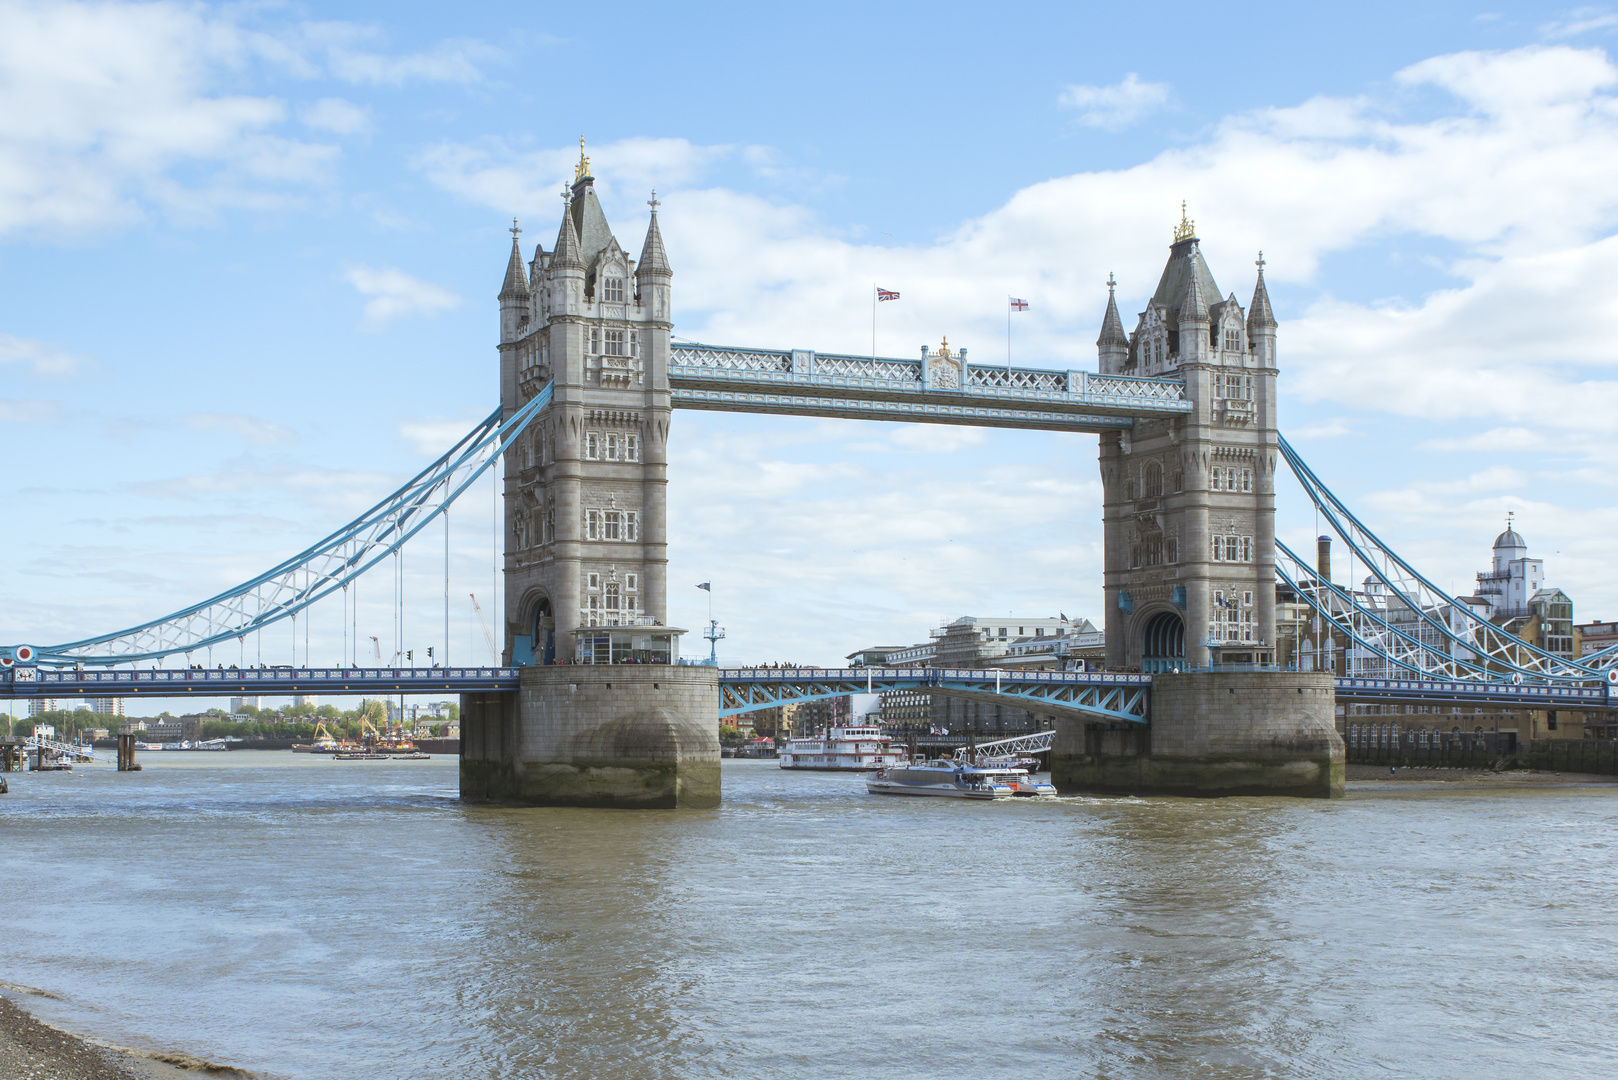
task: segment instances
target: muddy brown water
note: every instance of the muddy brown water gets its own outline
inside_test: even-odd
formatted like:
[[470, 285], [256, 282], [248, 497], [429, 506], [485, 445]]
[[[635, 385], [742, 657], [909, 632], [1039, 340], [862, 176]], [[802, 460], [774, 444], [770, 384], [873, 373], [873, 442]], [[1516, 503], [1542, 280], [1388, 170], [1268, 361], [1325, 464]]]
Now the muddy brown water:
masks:
[[858, 777], [783, 773], [772, 762], [725, 761], [723, 808], [709, 812], [523, 810], [460, 805], [454, 762], [343, 762], [279, 752], [143, 756], [143, 772], [119, 775], [108, 765], [17, 777], [0, 803], [1, 980], [57, 995], [17, 998], [48, 1021], [130, 1046], [180, 1050], [270, 1075], [299, 1078], [976, 1076], [995, 1077], [1609, 1077], [1618, 1073], [1610, 1010], [1618, 992], [1612, 899], [1618, 787], [1516, 790], [1359, 783], [1342, 802], [1085, 798], [999, 804], [868, 796]]

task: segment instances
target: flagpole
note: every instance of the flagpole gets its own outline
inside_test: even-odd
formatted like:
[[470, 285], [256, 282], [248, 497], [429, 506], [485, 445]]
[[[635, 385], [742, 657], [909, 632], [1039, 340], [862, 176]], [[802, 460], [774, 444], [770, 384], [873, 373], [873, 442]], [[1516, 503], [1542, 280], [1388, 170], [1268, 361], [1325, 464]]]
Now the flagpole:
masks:
[[874, 365], [876, 358], [876, 320], [877, 298], [877, 290], [878, 286], [873, 281], [872, 304], [872, 359]]
[[1010, 386], [1011, 366], [1011, 300], [1008, 293], [1007, 314], [1007, 374], [1008, 376], [1007, 385]]

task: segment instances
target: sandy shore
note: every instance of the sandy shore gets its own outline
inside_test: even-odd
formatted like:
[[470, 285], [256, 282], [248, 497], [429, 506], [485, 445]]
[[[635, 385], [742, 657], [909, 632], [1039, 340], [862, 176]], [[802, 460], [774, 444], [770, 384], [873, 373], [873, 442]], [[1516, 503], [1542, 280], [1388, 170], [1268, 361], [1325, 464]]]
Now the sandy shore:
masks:
[[[0, 994], [0, 1080], [175, 1080], [181, 1078], [211, 1077], [250, 1080], [252, 1074], [232, 1067], [216, 1065], [181, 1054], [149, 1054], [97, 1043], [42, 1023], [5, 995]], [[40, 993], [29, 988], [5, 986], [6, 991]]]
[[1346, 768], [1346, 781], [1420, 781], [1446, 783], [1463, 783], [1469, 786], [1485, 785], [1504, 787], [1606, 786], [1618, 784], [1618, 779], [1590, 774], [1543, 771], [1521, 769], [1500, 771], [1454, 768], [1399, 767], [1391, 773], [1388, 766], [1349, 764]]

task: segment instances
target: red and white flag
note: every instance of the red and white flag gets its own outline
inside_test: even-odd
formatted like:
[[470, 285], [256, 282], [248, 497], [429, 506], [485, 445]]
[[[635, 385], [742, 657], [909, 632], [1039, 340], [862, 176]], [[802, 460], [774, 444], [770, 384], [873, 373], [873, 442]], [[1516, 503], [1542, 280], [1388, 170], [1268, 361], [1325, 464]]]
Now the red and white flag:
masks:
[[1025, 300], [1017, 298], [1010, 298], [1009, 301], [1011, 309], [1019, 312], [1029, 310], [1029, 303]]
[[879, 302], [884, 301], [891, 301], [900, 299], [900, 293], [896, 291], [886, 290], [877, 285], [877, 298]]

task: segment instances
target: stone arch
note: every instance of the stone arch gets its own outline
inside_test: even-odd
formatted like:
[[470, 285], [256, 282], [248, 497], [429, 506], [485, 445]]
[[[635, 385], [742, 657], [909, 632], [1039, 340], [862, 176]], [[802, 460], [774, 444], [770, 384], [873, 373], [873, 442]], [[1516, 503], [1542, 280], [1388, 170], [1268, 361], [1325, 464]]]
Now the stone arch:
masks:
[[1186, 668], [1186, 634], [1184, 621], [1177, 611], [1160, 609], [1145, 616], [1140, 631], [1142, 670], [1149, 673], [1182, 670]]
[[555, 662], [557, 651], [554, 610], [550, 595], [543, 588], [534, 587], [524, 593], [518, 605], [512, 648], [512, 663], [516, 665], [547, 665]]

